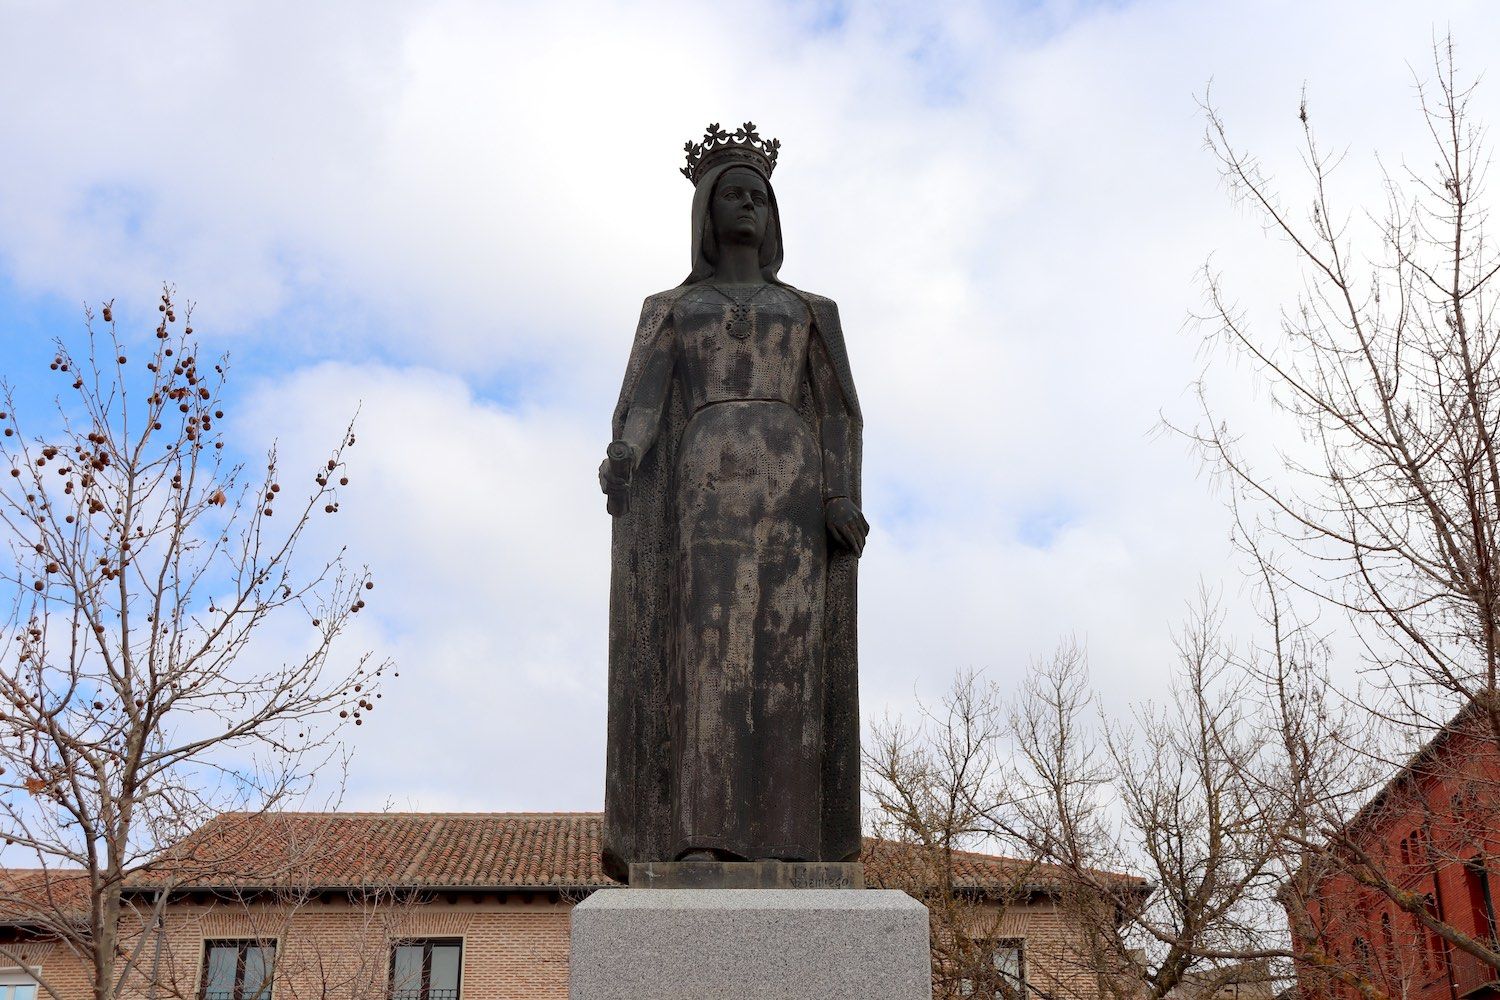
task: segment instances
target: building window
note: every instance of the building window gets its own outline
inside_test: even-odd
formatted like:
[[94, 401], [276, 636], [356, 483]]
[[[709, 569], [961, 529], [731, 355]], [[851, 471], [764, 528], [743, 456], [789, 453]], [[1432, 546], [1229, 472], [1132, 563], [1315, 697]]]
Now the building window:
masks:
[[1354, 938], [1353, 946], [1360, 975], [1368, 983], [1374, 983], [1374, 966], [1371, 949], [1367, 941], [1363, 938]]
[[1026, 995], [1024, 939], [991, 939], [980, 943], [988, 948], [991, 962], [995, 971], [991, 975], [975, 969], [980, 975], [977, 979], [966, 977], [958, 981], [958, 995], [962, 997], [1000, 998], [1004, 1000], [1018, 1000]]
[[1399, 981], [1401, 971], [1398, 963], [1397, 950], [1394, 930], [1390, 914], [1382, 912], [1380, 921], [1383, 970], [1391, 981]]
[[998, 973], [1001, 987], [1005, 994], [1016, 997], [1026, 996], [1026, 976], [1025, 947], [1023, 939], [1000, 939], [995, 942], [992, 953], [993, 962]]
[[1477, 857], [1464, 863], [1464, 873], [1467, 893], [1472, 914], [1475, 937], [1494, 942], [1497, 936], [1496, 920], [1487, 869], [1482, 858]]
[[36, 1000], [38, 990], [36, 980], [26, 973], [18, 971], [0, 972], [0, 1000]]
[[252, 939], [205, 941], [202, 1000], [270, 1000], [272, 993], [272, 981], [275, 951], [274, 941]]
[[[1420, 965], [1424, 978], [1430, 978], [1434, 973], [1441, 951], [1441, 939], [1427, 928], [1417, 917], [1413, 916], [1414, 932], [1417, 936]], [[1422, 897], [1423, 909], [1430, 918], [1439, 920], [1435, 899], [1432, 894], [1427, 894]]]
[[392, 1000], [458, 1000], [462, 952], [462, 942], [456, 939], [403, 940], [393, 947], [392, 960]]

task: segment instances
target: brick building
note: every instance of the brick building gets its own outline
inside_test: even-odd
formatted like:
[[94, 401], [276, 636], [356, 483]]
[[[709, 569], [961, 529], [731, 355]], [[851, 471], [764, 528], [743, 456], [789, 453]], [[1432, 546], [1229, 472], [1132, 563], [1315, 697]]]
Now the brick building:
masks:
[[[282, 813], [266, 815], [224, 814], [176, 846], [169, 872], [132, 883], [130, 892], [142, 916], [128, 918], [123, 940], [135, 958], [132, 991], [141, 996], [214, 1000], [373, 998], [404, 1000], [498, 1000], [566, 997], [570, 909], [595, 889], [616, 886], [598, 867], [599, 814]], [[1098, 990], [1073, 956], [1067, 911], [1049, 890], [1046, 870], [996, 856], [966, 853], [955, 856], [956, 884], [995, 915], [995, 955], [1008, 974], [1047, 994], [1092, 999]], [[15, 869], [0, 872], [0, 944], [19, 959], [1, 960], [0, 1000], [35, 1000], [37, 978], [45, 979], [66, 1000], [90, 996], [85, 968], [61, 943], [38, 931], [29, 916], [44, 892], [63, 899], [82, 888], [79, 880]], [[869, 843], [866, 881], [879, 886], [902, 849]], [[167, 893], [161, 934], [141, 934], [144, 917], [157, 893]]]
[[[1343, 829], [1356, 849], [1342, 851], [1343, 862], [1333, 863], [1319, 877], [1308, 908], [1313, 940], [1299, 943], [1318, 947], [1338, 965], [1351, 969], [1388, 997], [1410, 1000], [1497, 1000], [1500, 996], [1500, 977], [1494, 968], [1427, 929], [1414, 915], [1368, 882], [1385, 878], [1400, 892], [1411, 893], [1430, 914], [1462, 934], [1495, 947], [1497, 940], [1495, 893], [1500, 891], [1494, 859], [1500, 848], [1500, 759], [1490, 719], [1472, 703], [1412, 757]], [[1306, 966], [1298, 970], [1301, 991], [1308, 997], [1357, 1000], [1357, 989]]]

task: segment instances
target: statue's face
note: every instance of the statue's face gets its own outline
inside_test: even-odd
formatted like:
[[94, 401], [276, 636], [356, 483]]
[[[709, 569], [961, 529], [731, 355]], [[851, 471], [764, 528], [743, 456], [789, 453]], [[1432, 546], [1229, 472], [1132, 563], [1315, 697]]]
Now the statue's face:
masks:
[[747, 244], [759, 247], [765, 234], [769, 213], [769, 196], [765, 181], [754, 170], [734, 168], [725, 172], [718, 181], [711, 207], [711, 217], [715, 235], [720, 244]]

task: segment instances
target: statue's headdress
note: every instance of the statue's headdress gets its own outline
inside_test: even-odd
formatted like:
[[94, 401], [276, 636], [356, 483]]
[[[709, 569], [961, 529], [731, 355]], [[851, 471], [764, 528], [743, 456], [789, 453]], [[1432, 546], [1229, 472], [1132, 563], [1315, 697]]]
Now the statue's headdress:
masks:
[[703, 176], [712, 168], [724, 163], [741, 163], [758, 171], [768, 179], [775, 167], [780, 145], [780, 139], [763, 140], [759, 135], [753, 122], [747, 122], [732, 133], [722, 130], [718, 123], [712, 123], [707, 128], [702, 142], [696, 143], [690, 141], [685, 144], [686, 164], [681, 171], [695, 187]]

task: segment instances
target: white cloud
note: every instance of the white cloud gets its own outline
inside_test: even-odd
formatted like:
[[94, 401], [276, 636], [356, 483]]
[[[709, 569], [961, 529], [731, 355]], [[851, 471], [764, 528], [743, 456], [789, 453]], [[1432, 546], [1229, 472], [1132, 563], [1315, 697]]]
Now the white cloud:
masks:
[[315, 521], [314, 548], [348, 542], [353, 557], [371, 565], [377, 584], [368, 611], [367, 631], [348, 640], [395, 657], [401, 677], [388, 681], [380, 706], [360, 733], [362, 750], [352, 786], [360, 802], [440, 801], [542, 808], [597, 799], [597, 773], [602, 767], [604, 621], [607, 605], [608, 520], [593, 475], [596, 434], [558, 411], [513, 413], [476, 399], [458, 377], [427, 370], [328, 363], [258, 389], [246, 417], [259, 436], [278, 439], [284, 469], [318, 469], [330, 442], [312, 428], [338, 428], [358, 408], [357, 443], [350, 461], [351, 484], [338, 514]]
[[[22, 292], [73, 297], [142, 294], [166, 276], [202, 303], [200, 330], [234, 334], [256, 370], [276, 373], [256, 390], [254, 438], [277, 432], [295, 450], [306, 427], [335, 432], [358, 398], [365, 400], [354, 491], [337, 523], [381, 578], [370, 634], [403, 661], [402, 677], [362, 735], [358, 794], [418, 805], [536, 808], [598, 804], [608, 528], [592, 479], [639, 298], [686, 273], [688, 199], [675, 151], [706, 122], [754, 119], [786, 143], [777, 180], [788, 242], [787, 279], [840, 299], [867, 420], [868, 507], [876, 528], [862, 577], [866, 711], [937, 690], [954, 667], [991, 665], [1007, 680], [1070, 631], [1089, 641], [1100, 687], [1114, 702], [1162, 686], [1172, 626], [1202, 577], [1236, 587], [1223, 512], [1180, 443], [1152, 435], [1160, 410], [1189, 421], [1198, 339], [1182, 325], [1199, 298], [1193, 273], [1211, 253], [1262, 324], [1298, 285], [1284, 254], [1221, 190], [1195, 103], [1209, 82], [1238, 136], [1294, 180], [1300, 85], [1331, 144], [1351, 143], [1351, 202], [1374, 191], [1373, 147], [1423, 155], [1406, 62], [1423, 67], [1433, 27], [1451, 27], [1475, 65], [1495, 45], [1500, 18], [1478, 3], [1060, 4], [1026, 13], [990, 4], [855, 5], [830, 29], [832, 7], [762, 4], [448, 3], [155, 8], [10, 6], [0, 41], [0, 128], [16, 150], [0, 183], [0, 263]], [[1228, 414], [1256, 426], [1273, 427], [1232, 367], [1217, 382]]]

